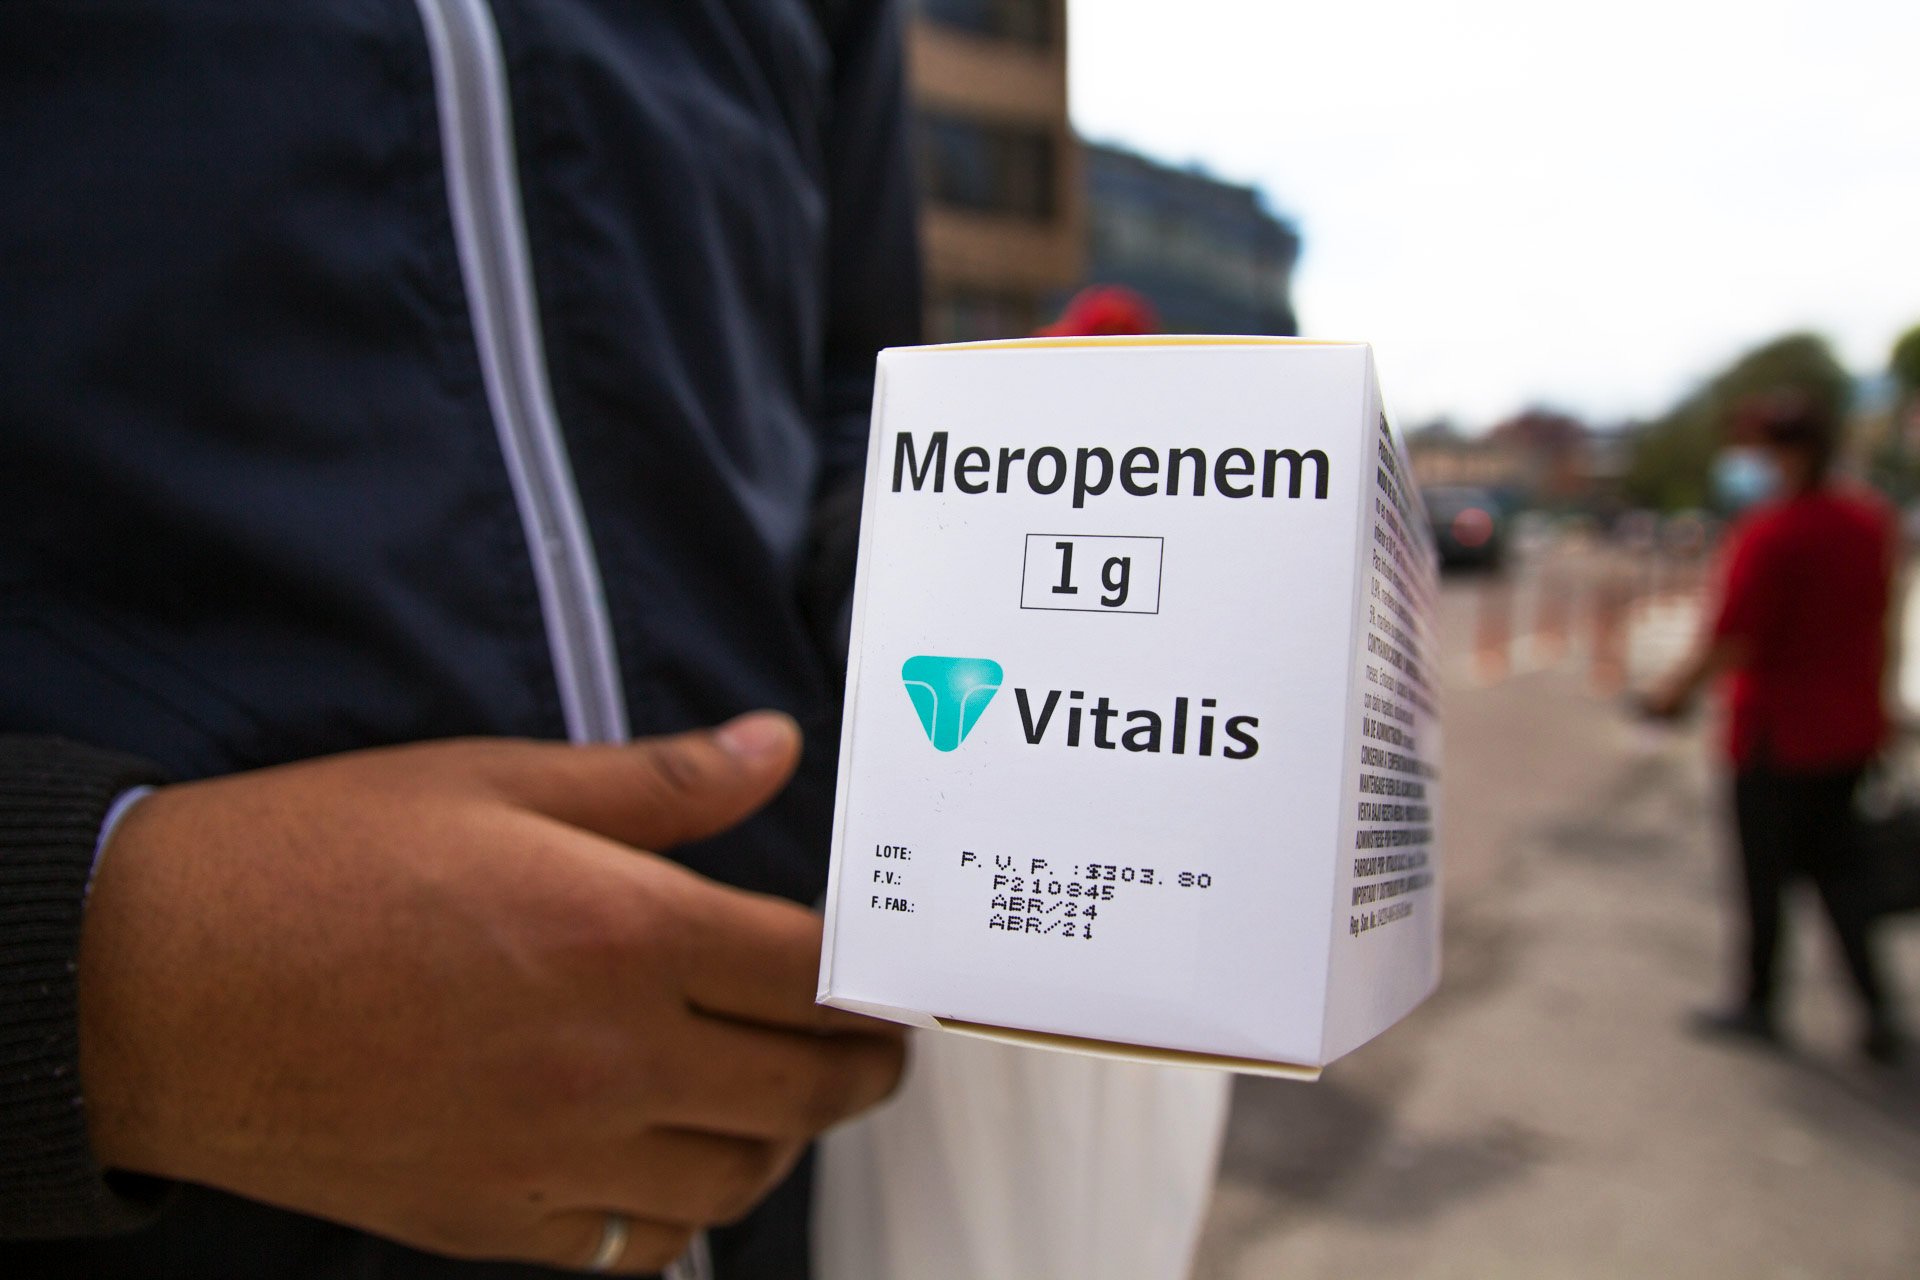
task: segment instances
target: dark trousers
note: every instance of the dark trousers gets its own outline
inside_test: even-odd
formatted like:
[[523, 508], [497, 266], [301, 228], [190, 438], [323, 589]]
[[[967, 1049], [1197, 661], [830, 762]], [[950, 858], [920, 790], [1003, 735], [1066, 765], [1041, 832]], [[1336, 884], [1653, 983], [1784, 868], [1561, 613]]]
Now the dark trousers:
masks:
[[1834, 929], [1844, 961], [1871, 1023], [1883, 1024], [1888, 1016], [1886, 989], [1871, 949], [1869, 895], [1863, 891], [1864, 868], [1852, 801], [1863, 771], [1858, 767], [1819, 773], [1783, 773], [1763, 765], [1746, 767], [1735, 774], [1734, 796], [1747, 920], [1747, 998], [1751, 1008], [1771, 1014], [1777, 993], [1777, 958], [1784, 932], [1784, 889], [1801, 876], [1814, 882]]

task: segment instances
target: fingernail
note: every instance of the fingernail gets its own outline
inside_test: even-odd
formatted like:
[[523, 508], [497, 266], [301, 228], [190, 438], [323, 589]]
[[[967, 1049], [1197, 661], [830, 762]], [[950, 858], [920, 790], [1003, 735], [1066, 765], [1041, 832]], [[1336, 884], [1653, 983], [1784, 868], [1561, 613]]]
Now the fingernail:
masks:
[[790, 750], [799, 730], [791, 718], [782, 713], [762, 711], [745, 714], [728, 722], [715, 731], [715, 740], [724, 752], [743, 762], [756, 762], [784, 754]]

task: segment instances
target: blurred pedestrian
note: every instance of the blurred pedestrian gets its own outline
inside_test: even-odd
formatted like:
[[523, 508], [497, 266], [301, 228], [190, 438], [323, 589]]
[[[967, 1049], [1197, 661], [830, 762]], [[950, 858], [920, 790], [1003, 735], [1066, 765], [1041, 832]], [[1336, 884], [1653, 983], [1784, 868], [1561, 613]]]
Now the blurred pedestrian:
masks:
[[1797, 391], [1778, 391], [1741, 402], [1734, 415], [1728, 444], [1715, 465], [1716, 488], [1743, 513], [1731, 532], [1709, 630], [1698, 650], [1647, 699], [1646, 710], [1661, 718], [1681, 715], [1705, 683], [1722, 674], [1731, 676], [1728, 739], [1746, 929], [1743, 987], [1738, 1003], [1696, 1015], [1697, 1030], [1770, 1042], [1778, 1040], [1778, 957], [1784, 940], [1784, 890], [1803, 877], [1818, 889], [1864, 1013], [1863, 1052], [1875, 1062], [1892, 1063], [1904, 1047], [1890, 994], [1870, 936], [1871, 901], [1861, 882], [1864, 869], [1852, 803], [1863, 771], [1883, 747], [1888, 723], [1882, 701], [1887, 657], [1886, 620], [1897, 549], [1893, 514], [1872, 494], [1833, 483], [1829, 473], [1839, 434], [1837, 415]]

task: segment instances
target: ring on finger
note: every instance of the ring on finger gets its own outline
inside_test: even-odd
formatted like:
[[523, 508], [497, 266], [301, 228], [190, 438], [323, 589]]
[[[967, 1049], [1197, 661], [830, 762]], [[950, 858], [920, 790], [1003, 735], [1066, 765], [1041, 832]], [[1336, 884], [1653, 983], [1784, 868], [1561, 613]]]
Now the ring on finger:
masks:
[[588, 1271], [595, 1273], [608, 1273], [621, 1261], [627, 1250], [631, 1232], [631, 1219], [619, 1213], [607, 1213], [604, 1218], [601, 1236], [597, 1247], [587, 1266]]

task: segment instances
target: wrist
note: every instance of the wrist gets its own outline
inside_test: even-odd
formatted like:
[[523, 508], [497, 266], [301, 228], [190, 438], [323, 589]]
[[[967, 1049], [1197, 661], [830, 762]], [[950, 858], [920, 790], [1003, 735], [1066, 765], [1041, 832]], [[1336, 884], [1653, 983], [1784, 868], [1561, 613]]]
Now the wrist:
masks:
[[146, 935], [156, 921], [173, 914], [157, 889], [149, 866], [156, 854], [152, 817], [156, 809], [166, 809], [174, 797], [168, 792], [122, 795], [104, 823], [89, 879], [76, 968], [79, 1038], [79, 1074], [92, 1148], [101, 1167], [163, 1176], [172, 1174], [154, 1136], [158, 1099], [165, 1095], [152, 1078], [157, 1062], [145, 1031], [158, 993], [149, 987], [151, 975], [141, 961]]

